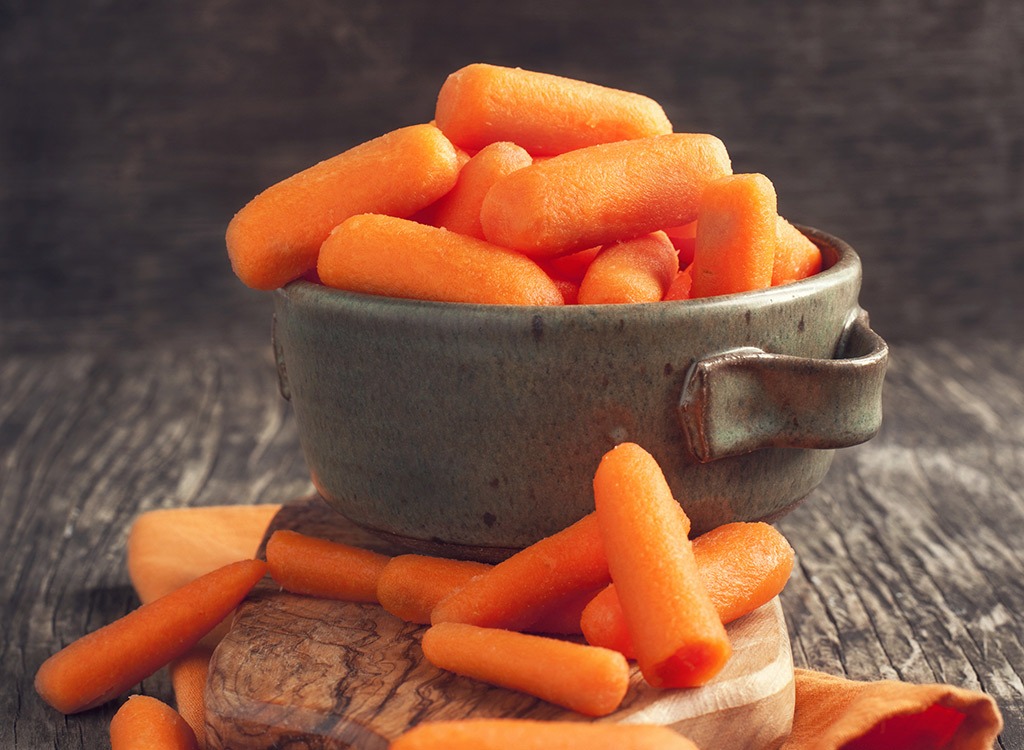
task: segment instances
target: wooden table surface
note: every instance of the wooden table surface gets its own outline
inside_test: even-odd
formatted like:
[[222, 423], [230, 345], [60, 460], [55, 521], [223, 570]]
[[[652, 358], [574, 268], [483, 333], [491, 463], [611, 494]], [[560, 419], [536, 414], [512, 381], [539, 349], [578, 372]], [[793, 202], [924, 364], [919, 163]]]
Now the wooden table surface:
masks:
[[[44, 706], [31, 687], [34, 671], [50, 652], [137, 606], [124, 567], [125, 535], [135, 515], [154, 508], [285, 501], [311, 491], [289, 405], [278, 396], [269, 342], [270, 300], [238, 284], [226, 262], [222, 233], [231, 214], [259, 189], [305, 166], [393, 127], [431, 118], [433, 97], [445, 74], [475, 59], [530, 67], [641, 90], [663, 102], [677, 129], [715, 132], [729, 145], [737, 171], [763, 171], [776, 183], [784, 215], [848, 239], [865, 260], [864, 305], [891, 348], [883, 431], [866, 445], [842, 450], [823, 484], [780, 524], [800, 558], [783, 600], [797, 665], [867, 680], [939, 681], [986, 691], [997, 699], [1006, 721], [1001, 748], [1024, 748], [1024, 386], [1024, 331], [1019, 289], [1024, 278], [1024, 6], [1011, 0], [947, 0], [939, 3], [669, 4], [597, 3], [327, 2], [255, 6], [235, 0], [143, 2], [0, 3], [0, 518], [4, 519], [0, 595], [0, 748], [103, 748], [114, 705], [67, 719]], [[140, 690], [167, 699], [170, 683], [158, 674]]]

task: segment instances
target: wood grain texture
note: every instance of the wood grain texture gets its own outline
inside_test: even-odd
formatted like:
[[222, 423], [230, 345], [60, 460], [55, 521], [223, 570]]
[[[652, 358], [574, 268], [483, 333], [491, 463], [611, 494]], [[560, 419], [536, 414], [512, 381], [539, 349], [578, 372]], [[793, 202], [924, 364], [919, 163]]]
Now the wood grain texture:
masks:
[[[271, 580], [261, 585], [240, 608], [231, 629], [213, 655], [207, 689], [207, 736], [212, 748], [253, 748], [298, 747], [379, 749], [417, 723], [474, 717], [580, 721], [588, 718], [532, 697], [437, 669], [424, 659], [420, 644], [425, 627], [407, 624], [375, 605], [315, 599], [282, 592]], [[709, 684], [697, 690], [658, 690], [648, 687], [634, 665], [629, 689], [620, 709], [600, 721], [667, 724], [703, 747], [724, 746], [774, 750], [790, 732], [794, 702], [792, 656], [781, 605], [775, 600], [727, 627], [734, 654], [722, 672]], [[282, 508], [267, 533], [283, 528], [391, 554], [404, 552], [351, 525], [317, 498]]]

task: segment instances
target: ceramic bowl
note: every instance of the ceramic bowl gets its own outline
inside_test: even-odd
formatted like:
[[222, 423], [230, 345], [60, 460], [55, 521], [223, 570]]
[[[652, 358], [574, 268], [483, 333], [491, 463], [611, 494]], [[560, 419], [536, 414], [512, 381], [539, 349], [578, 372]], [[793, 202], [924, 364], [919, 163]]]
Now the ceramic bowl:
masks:
[[547, 308], [441, 303], [367, 296], [298, 280], [275, 293], [274, 342], [282, 393], [294, 406], [301, 444], [316, 488], [330, 505], [356, 524], [412, 548], [480, 559], [496, 559], [567, 526], [593, 509], [592, 478], [601, 456], [620, 441], [635, 441], [655, 456], [697, 534], [729, 521], [775, 519], [798, 503], [825, 477], [835, 449], [868, 440], [879, 428], [887, 346], [870, 328], [858, 301], [862, 268], [857, 254], [844, 241], [813, 229], [802, 229], [823, 251], [825, 270], [810, 279], [761, 291], [680, 302]]

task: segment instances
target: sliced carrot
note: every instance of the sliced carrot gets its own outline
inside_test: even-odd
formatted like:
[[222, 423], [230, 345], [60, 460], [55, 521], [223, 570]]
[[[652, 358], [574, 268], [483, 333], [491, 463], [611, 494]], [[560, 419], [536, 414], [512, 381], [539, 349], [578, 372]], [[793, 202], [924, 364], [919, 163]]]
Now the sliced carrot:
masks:
[[435, 120], [439, 128], [457, 145], [474, 151], [496, 141], [510, 141], [518, 144], [534, 155], [553, 155], [595, 144], [672, 133], [672, 127], [661, 106], [647, 96], [544, 73], [479, 63], [467, 66], [451, 74], [442, 86], [437, 101]]
[[283, 529], [274, 532], [265, 547], [269, 574], [285, 590], [295, 593], [324, 598], [361, 602], [377, 602], [377, 586], [379, 578], [390, 557], [364, 549]]
[[634, 239], [606, 245], [591, 263], [580, 285], [578, 304], [603, 304], [656, 302], [662, 300], [679, 271], [677, 252], [664, 232], [659, 231]]
[[605, 454], [600, 463], [593, 481], [596, 510], [609, 566], [636, 651], [637, 662], [646, 681], [656, 687], [690, 687], [702, 685], [720, 671], [732, 653], [727, 634], [699, 576], [691, 544], [687, 536], [690, 522], [674, 498], [656, 460], [638, 445], [624, 442]]
[[520, 253], [465, 235], [403, 219], [373, 214], [351, 217], [335, 229], [322, 245], [317, 270], [324, 284], [344, 290], [387, 296], [440, 301], [489, 304], [562, 305], [563, 298], [553, 281], [536, 263]]
[[590, 264], [601, 250], [603, 246], [596, 246], [568, 254], [545, 259], [542, 265], [546, 271], [556, 279], [563, 279], [574, 282], [578, 285], [582, 280]]
[[384, 568], [377, 582], [377, 598], [385, 610], [408, 622], [430, 624], [430, 613], [440, 601], [474, 577], [490, 570], [492, 566], [483, 563], [410, 554], [393, 557]]
[[[694, 539], [692, 545], [699, 576], [723, 624], [728, 624], [768, 602], [782, 591], [791, 573], [794, 560], [793, 550], [783, 536], [769, 524], [736, 522], [719, 527]], [[617, 650], [629, 658], [634, 658], [635, 653], [615, 586], [611, 583], [586, 606], [581, 617], [581, 628], [589, 643]]]
[[608, 564], [596, 516], [592, 513], [568, 527], [527, 547], [472, 580], [439, 603], [431, 615], [432, 623], [453, 622], [467, 623], [486, 627], [522, 630], [532, 625], [553, 607], [558, 606], [570, 596], [594, 589], [609, 582]]
[[492, 242], [540, 258], [549, 257], [635, 237], [695, 220], [699, 197], [708, 183], [731, 172], [728, 153], [720, 140], [707, 134], [673, 134], [594, 146], [566, 153], [511, 173], [494, 184], [481, 207], [481, 221], [486, 238]]
[[822, 257], [820, 248], [784, 218], [778, 216], [776, 228], [777, 234], [771, 282], [772, 287], [803, 279], [818, 273], [822, 267]]
[[418, 725], [391, 743], [388, 750], [577, 750], [582, 747], [591, 750], [698, 750], [693, 743], [668, 727], [655, 725], [545, 721], [517, 719], [466, 719], [468, 720], [435, 722]]
[[423, 652], [429, 662], [439, 668], [506, 688], [521, 691], [588, 716], [604, 716], [615, 710], [621, 703], [629, 685], [629, 667], [624, 657], [615, 651], [551, 638], [465, 624], [449, 622], [434, 625], [425, 632], [422, 642]]
[[459, 167], [456, 149], [435, 126], [423, 124], [399, 129], [357, 146], [288, 178], [259, 194], [237, 213], [228, 226], [226, 238], [228, 252], [234, 271], [245, 284], [258, 289], [276, 289], [315, 268], [318, 250], [333, 228], [350, 216], [371, 212], [407, 217], [426, 207], [448, 192], [455, 185]]
[[200, 747], [205, 747], [205, 686], [208, 678], [209, 664], [213, 652], [211, 648], [200, 644], [183, 656], [170, 662], [169, 671], [179, 713], [191, 728]]
[[124, 692], [172, 661], [186, 653], [234, 609], [267, 571], [263, 561], [246, 560], [230, 564], [198, 578], [167, 595], [142, 606], [121, 618], [75, 641], [45, 661], [35, 676], [35, 689], [46, 702], [64, 714], [76, 713], [99, 705]]
[[663, 230], [672, 242], [678, 253], [680, 267], [684, 267], [688, 265], [692, 262], [695, 248], [696, 236], [696, 221]]
[[692, 285], [692, 266], [689, 266], [679, 271], [676, 275], [664, 297], [664, 301], [683, 300], [689, 299]]
[[710, 184], [701, 196], [692, 273], [691, 296], [695, 298], [722, 295], [765, 288], [770, 286], [775, 253], [777, 207], [774, 187], [768, 178], [759, 174], [740, 174], [724, 177]]
[[191, 728], [175, 710], [158, 699], [141, 695], [132, 695], [114, 715], [110, 725], [110, 738], [112, 750], [198, 750], [199, 744]]
[[434, 213], [431, 224], [480, 239], [484, 239], [480, 218], [480, 208], [487, 192], [497, 180], [532, 163], [530, 155], [522, 148], [514, 143], [497, 142], [484, 147], [469, 160], [461, 170], [455, 187], [434, 204]]

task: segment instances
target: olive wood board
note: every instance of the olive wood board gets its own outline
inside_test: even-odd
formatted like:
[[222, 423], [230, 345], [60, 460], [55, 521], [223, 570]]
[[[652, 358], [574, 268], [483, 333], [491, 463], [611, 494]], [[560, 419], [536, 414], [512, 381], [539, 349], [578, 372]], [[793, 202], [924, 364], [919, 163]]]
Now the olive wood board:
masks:
[[[424, 627], [403, 622], [377, 606], [289, 595], [266, 578], [240, 607], [231, 628], [212, 657], [206, 691], [207, 746], [226, 749], [305, 748], [383, 750], [390, 741], [417, 723], [473, 717], [496, 717], [580, 721], [594, 720], [526, 695], [439, 670], [425, 660], [419, 646]], [[663, 724], [675, 728], [702, 748], [729, 747], [763, 750], [779, 747], [791, 729], [794, 705], [793, 663], [788, 634], [778, 599], [727, 626], [734, 652], [724, 671], [705, 687], [685, 690], [657, 690], [646, 685], [634, 665], [627, 697], [616, 712], [595, 721]], [[284, 506], [266, 533], [285, 528], [393, 554], [404, 552], [359, 529], [315, 499]]]

